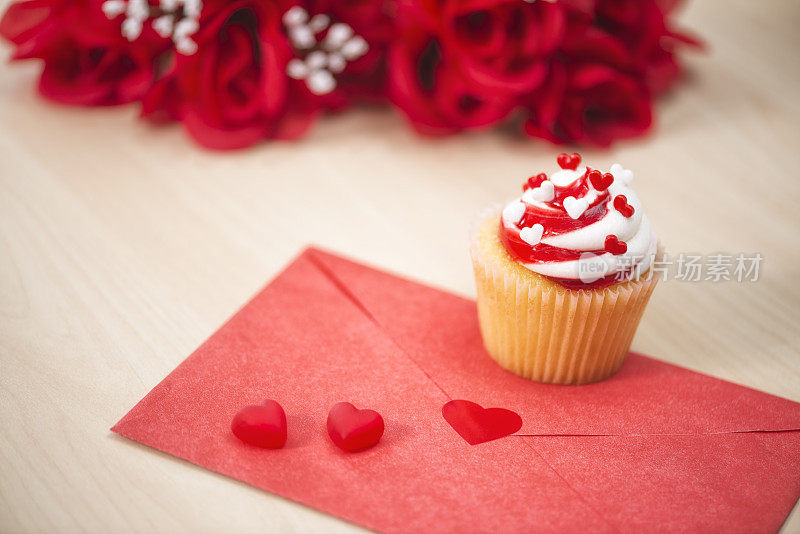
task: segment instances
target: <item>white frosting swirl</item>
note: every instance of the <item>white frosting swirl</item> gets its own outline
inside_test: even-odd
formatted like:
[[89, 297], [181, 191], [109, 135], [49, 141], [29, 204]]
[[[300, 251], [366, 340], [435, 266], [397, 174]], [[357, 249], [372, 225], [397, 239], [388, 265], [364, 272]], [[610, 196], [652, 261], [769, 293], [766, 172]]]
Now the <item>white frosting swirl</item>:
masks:
[[[584, 225], [580, 224], [587, 206], [591, 206], [605, 191], [595, 191], [592, 185], [582, 198], [562, 198], [561, 204], [555, 201], [543, 202], [536, 199], [533, 189], [529, 189], [520, 197], [509, 203], [503, 211], [502, 224], [505, 228], [515, 228], [525, 233], [525, 228], [519, 223], [526, 220], [526, 228], [541, 223], [545, 232], [538, 243], [527, 242], [535, 252], [540, 243], [565, 251], [583, 253], [578, 258], [559, 261], [552, 260], [520, 261], [522, 265], [534, 272], [550, 277], [591, 282], [589, 273], [596, 273], [595, 280], [619, 273], [621, 278], [635, 277], [647, 271], [657, 251], [658, 239], [643, 211], [641, 201], [630, 186], [634, 174], [616, 163], [609, 170], [614, 179], [608, 189], [608, 198], [602, 201], [607, 204], [607, 210], [601, 218]], [[526, 209], [544, 217], [565, 209], [562, 205], [570, 203], [569, 217], [577, 222], [567, 230], [548, 230], [546, 219], [538, 220], [531, 216], [523, 218]], [[585, 166], [574, 170], [560, 170], [552, 174], [549, 179], [557, 191], [575, 187], [577, 180], [585, 179]], [[627, 250], [621, 254], [604, 253], [607, 236], [614, 236], [627, 245]], [[615, 208], [613, 202], [618, 195], [624, 195], [628, 205], [633, 208], [633, 214], [628, 218]]]

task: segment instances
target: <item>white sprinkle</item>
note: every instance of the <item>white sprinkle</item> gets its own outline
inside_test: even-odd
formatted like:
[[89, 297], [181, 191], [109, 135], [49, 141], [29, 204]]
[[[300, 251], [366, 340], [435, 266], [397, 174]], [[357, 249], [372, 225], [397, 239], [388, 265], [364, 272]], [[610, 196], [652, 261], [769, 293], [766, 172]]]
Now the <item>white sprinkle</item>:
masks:
[[556, 186], [563, 187], [567, 187], [584, 174], [586, 170], [585, 166], [575, 170], [563, 169], [553, 173], [550, 177], [550, 179]]
[[126, 3], [122, 0], [108, 0], [102, 4], [102, 9], [107, 18], [111, 19], [116, 17], [126, 12]]
[[584, 201], [585, 201], [587, 205], [587, 207], [593, 203], [599, 197], [599, 193], [596, 191], [592, 189], [593, 190], [589, 190], [585, 196], [580, 199]]
[[588, 201], [584, 198], [576, 199], [575, 197], [569, 196], [563, 200], [563, 206], [568, 215], [573, 219], [576, 220], [581, 217], [588, 207]]
[[333, 52], [328, 55], [327, 64], [329, 70], [334, 73], [339, 73], [343, 71], [346, 66], [346, 61], [344, 57], [339, 53]]
[[327, 15], [323, 14], [316, 14], [309, 21], [308, 25], [312, 32], [317, 33], [321, 32], [328, 27], [330, 23], [330, 19]]
[[315, 94], [320, 95], [327, 94], [334, 90], [336, 86], [336, 82], [331, 73], [326, 70], [321, 69], [311, 72], [306, 79], [306, 83], [310, 91]]
[[612, 175], [616, 178], [620, 179], [623, 183], [628, 184], [632, 181], [634, 177], [634, 173], [630, 170], [625, 168], [618, 163], [616, 163], [611, 166], [610, 171]]
[[542, 182], [539, 187], [533, 189], [531, 194], [534, 199], [541, 202], [548, 202], [554, 199], [555, 194], [554, 190], [554, 186], [551, 181], [547, 180]]
[[305, 79], [308, 75], [310, 71], [304, 62], [297, 58], [295, 58], [288, 62], [286, 70], [288, 76], [294, 79]]
[[177, 10], [178, 4], [178, 0], [159, 0], [159, 6], [162, 10], [172, 12]]
[[503, 209], [502, 214], [503, 223], [506, 227], [510, 227], [518, 223], [524, 214], [526, 209], [525, 204], [518, 200], [509, 204]]
[[306, 10], [299, 6], [295, 6], [285, 12], [282, 18], [283, 23], [288, 27], [292, 27], [300, 25], [305, 23], [308, 19], [308, 14]]
[[198, 46], [196, 42], [189, 37], [185, 37], [176, 41], [176, 47], [177, 51], [185, 55], [191, 55], [197, 52]]
[[520, 232], [520, 238], [527, 243], [532, 246], [537, 245], [541, 240], [544, 230], [543, 226], [538, 223], [530, 227], [523, 228]]
[[164, 15], [158, 18], [153, 21], [152, 25], [154, 29], [161, 37], [166, 38], [172, 36], [174, 16], [170, 14]]
[[530, 204], [534, 204], [538, 202], [536, 198], [533, 197], [533, 190], [531, 189], [526, 189], [528, 190], [524, 191], [521, 197], [521, 200], [525, 202]]
[[348, 60], [353, 60], [358, 58], [367, 53], [369, 47], [365, 39], [360, 36], [355, 36], [342, 44], [341, 51], [342, 55]]
[[290, 41], [295, 48], [302, 49], [309, 49], [313, 47], [316, 41], [310, 27], [300, 25], [291, 28], [289, 34]]

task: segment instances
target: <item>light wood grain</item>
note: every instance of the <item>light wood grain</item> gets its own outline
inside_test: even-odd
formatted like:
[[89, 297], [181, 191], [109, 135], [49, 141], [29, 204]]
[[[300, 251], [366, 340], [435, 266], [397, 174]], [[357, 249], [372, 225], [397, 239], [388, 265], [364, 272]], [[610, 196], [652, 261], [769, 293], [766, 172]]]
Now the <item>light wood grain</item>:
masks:
[[[52, 105], [34, 95], [36, 65], [0, 67], [0, 530], [30, 532], [354, 532], [357, 527], [115, 437], [107, 429], [184, 358], [305, 244], [312, 242], [466, 295], [474, 295], [465, 233], [477, 209], [508, 198], [530, 172], [551, 167], [555, 148], [495, 133], [436, 140], [419, 139], [390, 111], [359, 111], [326, 120], [303, 142], [266, 144], [249, 151], [218, 154], [198, 150], [177, 127], [158, 129], [136, 120], [136, 108], [84, 110]], [[636, 186], [655, 227], [671, 252], [761, 252], [765, 259], [758, 283], [665, 283], [655, 293], [633, 348], [684, 366], [800, 401], [800, 239], [800, 64], [800, 3], [697, 0], [689, 4], [682, 20], [709, 40], [710, 54], [689, 59], [695, 73], [689, 83], [661, 104], [657, 134], [640, 142], [622, 143], [609, 152], [586, 151], [588, 160], [604, 166], [618, 160], [637, 171]], [[784, 530], [800, 533], [800, 517], [796, 510]]]

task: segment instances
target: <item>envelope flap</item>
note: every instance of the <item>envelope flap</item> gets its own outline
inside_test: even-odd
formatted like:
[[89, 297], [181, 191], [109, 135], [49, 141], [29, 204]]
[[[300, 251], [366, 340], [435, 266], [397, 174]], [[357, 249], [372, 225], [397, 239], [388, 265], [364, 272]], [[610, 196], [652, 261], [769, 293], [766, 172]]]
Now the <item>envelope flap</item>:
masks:
[[800, 492], [800, 431], [783, 432], [733, 433], [708, 435], [588, 436], [526, 436], [518, 438], [539, 452], [568, 483], [598, 509], [602, 509], [605, 518], [624, 532], [726, 532], [755, 533], [778, 532], [794, 505]]
[[499, 367], [484, 351], [478, 327], [476, 307], [473, 301], [356, 263], [317, 249], [310, 249], [308, 255], [394, 340], [431, 380], [451, 397], [516, 411], [522, 416], [523, 426], [519, 433], [530, 435], [712, 434], [716, 433], [800, 430], [800, 404], [640, 355], [632, 353], [621, 370], [611, 378], [600, 383], [581, 386], [561, 386], [540, 384], [519, 377]]
[[[521, 446], [519, 437], [470, 446], [441, 418], [441, 407], [448, 399], [372, 320], [303, 254], [159, 384], [111, 429], [119, 434], [223, 474], [381, 532], [499, 532], [564, 531], [577, 524], [592, 532], [616, 531], [538, 455], [518, 454]], [[346, 453], [334, 447], [325, 430], [326, 411], [335, 403], [345, 400], [380, 412], [387, 426], [379, 444], [359, 453]], [[289, 433], [285, 447], [267, 451], [241, 442], [230, 432], [230, 422], [237, 409], [272, 397], [285, 408]]]

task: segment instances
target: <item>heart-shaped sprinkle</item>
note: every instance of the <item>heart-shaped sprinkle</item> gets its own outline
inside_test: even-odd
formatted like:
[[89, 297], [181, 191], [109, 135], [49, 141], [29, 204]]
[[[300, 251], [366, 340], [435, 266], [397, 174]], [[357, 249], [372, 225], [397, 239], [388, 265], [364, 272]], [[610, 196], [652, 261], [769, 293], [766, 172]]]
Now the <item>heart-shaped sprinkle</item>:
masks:
[[575, 197], [569, 196], [564, 199], [562, 204], [569, 217], [575, 220], [581, 217], [588, 207], [588, 202], [585, 198], [576, 199]]
[[558, 155], [557, 160], [558, 165], [563, 169], [576, 170], [581, 161], [581, 156], [576, 153], [570, 155], [563, 153]]
[[525, 184], [523, 184], [523, 192], [537, 187], [543, 182], [548, 179], [546, 173], [539, 173], [538, 175], [529, 177]]
[[533, 199], [542, 202], [548, 202], [553, 200], [555, 196], [554, 184], [550, 180], [542, 182], [537, 188], [531, 190], [531, 195]]
[[334, 444], [343, 450], [350, 452], [354, 452], [366, 449], [377, 444], [384, 432], [384, 423], [380, 414], [373, 410], [366, 409], [360, 410], [348, 402], [339, 402], [330, 409], [327, 421], [327, 429], [330, 437]]
[[527, 243], [532, 246], [536, 246], [541, 240], [544, 230], [543, 226], [538, 223], [530, 227], [523, 228], [520, 232], [520, 238]]
[[525, 212], [526, 208], [525, 204], [518, 200], [510, 203], [504, 208], [502, 214], [503, 222], [506, 227], [511, 227], [519, 223]]
[[616, 255], [624, 254], [627, 250], [627, 244], [623, 241], [618, 240], [617, 236], [611, 234], [606, 236], [605, 241], [605, 251], [610, 253]]
[[614, 176], [610, 173], [602, 173], [597, 170], [591, 170], [588, 174], [589, 180], [595, 190], [599, 191], [603, 191], [607, 189], [612, 184], [614, 180]]
[[276, 449], [284, 446], [287, 436], [287, 426], [285, 413], [279, 403], [269, 399], [264, 401], [259, 405], [249, 405], [244, 407], [236, 413], [231, 424], [231, 430], [236, 437], [246, 443], [260, 447]]
[[633, 171], [626, 169], [621, 165], [619, 163], [615, 163], [610, 167], [610, 171], [616, 178], [620, 179], [623, 183], [628, 184], [633, 181], [634, 175]]
[[455, 431], [471, 445], [475, 445], [505, 437], [518, 431], [522, 426], [522, 420], [518, 414], [510, 410], [502, 408], [484, 408], [474, 402], [463, 400], [451, 400], [442, 407], [442, 415]]
[[625, 195], [617, 195], [613, 201], [613, 205], [616, 210], [620, 212], [623, 216], [627, 218], [631, 217], [634, 213], [634, 208], [628, 203]]

